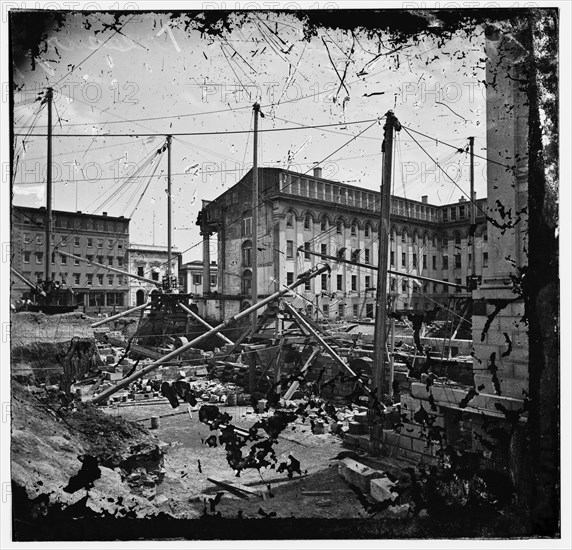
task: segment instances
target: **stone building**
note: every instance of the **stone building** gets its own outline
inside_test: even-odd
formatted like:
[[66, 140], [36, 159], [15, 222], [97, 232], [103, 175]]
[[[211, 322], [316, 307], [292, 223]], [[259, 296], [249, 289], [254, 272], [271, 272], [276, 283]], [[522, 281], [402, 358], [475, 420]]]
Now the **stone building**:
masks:
[[[168, 255], [167, 247], [159, 245], [143, 244], [132, 243], [129, 247], [129, 271], [130, 273], [156, 281], [161, 286], [163, 277], [167, 275]], [[134, 278], [129, 278], [129, 294], [130, 298], [129, 305], [134, 306], [142, 304], [148, 299], [149, 295], [157, 286], [149, 282], [142, 281]], [[178, 282], [178, 269], [180, 262], [181, 254], [173, 246], [172, 251], [172, 275]]]
[[[203, 261], [199, 260], [183, 263], [179, 269], [179, 284], [184, 293], [202, 296], [204, 289], [204, 270]], [[209, 276], [209, 292], [218, 292], [218, 280], [217, 265], [216, 261], [211, 261], [210, 266], [211, 270]]]
[[[294, 281], [298, 275], [323, 260], [305, 251], [334, 256], [362, 264], [358, 266], [326, 260], [332, 267], [331, 275], [312, 280], [299, 292], [326, 317], [332, 320], [373, 317], [377, 274], [379, 211], [380, 193], [322, 178], [319, 167], [310, 175], [296, 173], [278, 168], [259, 168], [260, 203], [257, 232], [259, 297], [263, 297]], [[465, 285], [470, 261], [470, 249], [467, 245], [470, 228], [470, 201], [464, 200], [441, 206], [429, 204], [426, 196], [416, 200], [393, 196], [391, 207], [391, 238], [388, 262], [390, 269], [398, 273], [389, 275], [389, 286], [397, 295], [397, 309], [416, 309], [451, 304], [451, 300], [466, 298], [470, 295], [464, 289], [402, 276], [401, 273], [428, 277], [440, 281]], [[212, 202], [205, 202], [200, 218], [201, 231], [208, 251], [210, 236], [217, 232], [219, 287], [221, 314], [230, 315], [251, 303], [253, 233], [252, 220], [252, 169], [236, 184]], [[477, 275], [488, 262], [487, 236], [484, 214], [486, 199], [477, 199], [476, 267]]]
[[[53, 251], [51, 261], [52, 268], [51, 279], [60, 281], [73, 291], [75, 303], [88, 312], [108, 312], [128, 305], [129, 282], [126, 277], [63, 255], [59, 251], [78, 256], [121, 269], [126, 269], [128, 264], [129, 230], [129, 218], [109, 216], [105, 213], [98, 215], [85, 214], [81, 212], [69, 212], [53, 210]], [[47, 211], [45, 207], [36, 208], [12, 206], [11, 266], [33, 283], [44, 279], [45, 227], [47, 220]], [[30, 288], [12, 274], [11, 279], [11, 291], [13, 300], [30, 295]]]

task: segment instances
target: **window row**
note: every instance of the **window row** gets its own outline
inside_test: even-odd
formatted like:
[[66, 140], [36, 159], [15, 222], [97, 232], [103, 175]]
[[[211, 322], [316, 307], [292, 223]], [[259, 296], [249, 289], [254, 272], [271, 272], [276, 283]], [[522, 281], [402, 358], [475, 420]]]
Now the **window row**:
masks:
[[[117, 247], [118, 250], [123, 250], [125, 244], [123, 240], [107, 239], [107, 244], [105, 239], [96, 239], [88, 236], [85, 240], [85, 245], [89, 248], [97, 246], [97, 248], [104, 248], [105, 246], [110, 249]], [[72, 237], [68, 235], [68, 236], [61, 235], [59, 236], [52, 236], [52, 244], [58, 243], [59, 246], [71, 246], [78, 247], [82, 246], [81, 241], [81, 237], [77, 236]], [[43, 234], [37, 234], [33, 237], [30, 233], [24, 232], [23, 235], [23, 243], [28, 244], [32, 243], [32, 239], [37, 245], [43, 245], [45, 241]]]

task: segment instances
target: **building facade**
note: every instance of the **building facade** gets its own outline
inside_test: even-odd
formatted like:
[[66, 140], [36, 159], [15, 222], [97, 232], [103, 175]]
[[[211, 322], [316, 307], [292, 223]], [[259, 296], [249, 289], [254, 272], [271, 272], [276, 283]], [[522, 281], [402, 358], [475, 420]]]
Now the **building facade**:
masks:
[[[128, 305], [129, 280], [124, 276], [61, 254], [63, 252], [91, 260], [120, 269], [126, 269], [128, 264], [129, 230], [129, 218], [86, 214], [79, 212], [68, 212], [53, 210], [52, 264], [51, 278], [65, 284], [74, 294], [74, 302], [86, 311], [94, 312], [108, 312]], [[44, 279], [47, 208], [12, 207], [11, 266], [33, 283]], [[30, 288], [12, 274], [11, 279], [12, 299], [30, 296]]]
[[[168, 255], [167, 247], [156, 245], [132, 243], [129, 247], [129, 272], [135, 275], [157, 281], [157, 284], [162, 285], [163, 277], [167, 275]], [[129, 305], [132, 306], [140, 305], [146, 302], [150, 294], [157, 286], [152, 283], [129, 277]], [[171, 272], [173, 277], [179, 280], [179, 269], [181, 254], [173, 247], [172, 252]]]
[[[333, 256], [363, 264], [359, 266], [327, 260], [332, 268], [332, 273], [311, 281], [298, 292], [325, 317], [333, 320], [374, 317], [377, 272], [380, 193], [322, 178], [320, 168], [313, 175], [301, 174], [277, 168], [260, 168], [259, 173], [260, 201], [257, 233], [258, 263], [258, 293], [261, 298], [294, 281], [298, 275], [323, 260], [311, 252]], [[389, 269], [396, 272], [389, 275], [388, 286], [397, 297], [396, 308], [401, 309], [416, 309], [450, 304], [451, 297], [458, 299], [470, 297], [466, 290], [408, 277], [401, 274], [421, 276], [465, 286], [471, 260], [469, 242], [471, 201], [465, 200], [442, 206], [430, 205], [424, 196], [420, 201], [393, 196], [391, 203]], [[238, 303], [231, 307], [229, 300], [224, 307], [244, 308], [251, 303], [253, 232], [252, 221], [252, 170], [235, 185], [212, 202], [205, 204], [200, 218], [201, 232], [206, 242], [216, 232], [218, 239], [219, 293], [224, 297], [235, 296]], [[476, 274], [488, 263], [487, 236], [484, 213], [486, 198], [476, 200]]]
[[[203, 279], [204, 275], [204, 271], [203, 262], [199, 260], [195, 260], [181, 265], [179, 272], [179, 284], [185, 294], [202, 295], [204, 291]], [[210, 292], [218, 292], [218, 280], [217, 265], [216, 261], [211, 261], [210, 266]]]

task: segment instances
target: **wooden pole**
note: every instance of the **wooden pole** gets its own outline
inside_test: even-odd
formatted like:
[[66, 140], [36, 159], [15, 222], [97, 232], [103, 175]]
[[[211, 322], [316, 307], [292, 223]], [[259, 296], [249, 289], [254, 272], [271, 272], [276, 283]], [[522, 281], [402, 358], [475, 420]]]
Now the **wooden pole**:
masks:
[[385, 350], [386, 344], [387, 296], [387, 271], [388, 267], [389, 223], [391, 192], [393, 142], [394, 129], [400, 131], [401, 125], [391, 110], [386, 113], [386, 122], [384, 126], [384, 139], [382, 147], [383, 157], [379, 235], [378, 272], [376, 303], [375, 335], [374, 340], [375, 347], [374, 362], [374, 385], [377, 390], [377, 396], [380, 402], [383, 402], [384, 395], [389, 393], [386, 382]]
[[167, 279], [168, 277], [167, 286], [167, 292], [172, 289], [171, 279], [172, 275], [172, 198], [171, 165], [171, 154], [172, 136], [167, 134], [167, 167], [168, 171], [167, 176], [167, 233], [168, 231], [167, 240]]
[[[190, 309], [183, 304], [179, 303], [179, 307], [189, 315], [201, 323], [210, 330], [210, 329], [214, 328], [211, 325]], [[234, 345], [234, 342], [221, 333], [216, 334], [227, 343], [233, 345]]]
[[[258, 200], [259, 196], [258, 181], [258, 117], [260, 110], [260, 105], [256, 102], [253, 107], [254, 115], [253, 155], [253, 174], [252, 197], [252, 266], [251, 289], [251, 298], [253, 306], [258, 300], [258, 249], [257, 245], [258, 225]], [[252, 317], [252, 325], [255, 329], [257, 322], [257, 314], [254, 310]]]
[[44, 279], [46, 282], [51, 280], [51, 257], [52, 245], [51, 241], [53, 220], [52, 209], [52, 114], [53, 92], [52, 88], [48, 87], [46, 91], [47, 105], [47, 147], [46, 188], [46, 203], [47, 215], [45, 231], [45, 251], [44, 274]]

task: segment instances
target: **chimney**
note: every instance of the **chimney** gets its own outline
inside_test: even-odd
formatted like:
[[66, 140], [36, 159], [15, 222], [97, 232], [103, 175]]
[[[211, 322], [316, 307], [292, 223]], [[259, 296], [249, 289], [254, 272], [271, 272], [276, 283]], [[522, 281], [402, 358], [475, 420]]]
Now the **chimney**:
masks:
[[421, 198], [423, 204], [427, 204], [428, 202], [428, 197], [427, 195], [423, 195]]
[[107, 212], [103, 212], [102, 214], [103, 216], [107, 216]]
[[82, 214], [82, 212], [83, 211], [79, 210], [75, 213]]
[[318, 166], [316, 166], [315, 168], [314, 166], [313, 173], [314, 177], [318, 178], [322, 178], [322, 168]]
[[459, 200], [460, 203], [467, 201], [466, 200], [464, 196], [461, 196]]

